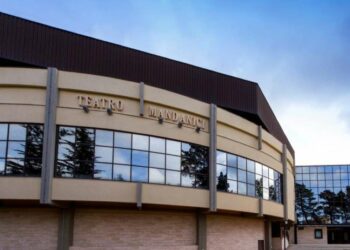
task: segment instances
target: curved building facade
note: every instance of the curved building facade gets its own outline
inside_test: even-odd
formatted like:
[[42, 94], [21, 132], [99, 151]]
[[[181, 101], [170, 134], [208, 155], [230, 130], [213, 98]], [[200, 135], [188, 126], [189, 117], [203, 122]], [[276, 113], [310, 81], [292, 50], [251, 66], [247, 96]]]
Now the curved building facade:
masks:
[[[197, 97], [201, 94], [200, 79], [194, 79], [199, 87], [191, 90], [194, 96], [165, 88], [154, 87], [157, 82], [145, 83], [118, 77], [94, 74], [50, 64], [38, 65], [20, 57], [21, 50], [9, 58], [9, 49], [0, 46], [1, 61], [0, 76], [0, 151], [0, 244], [6, 249], [197, 249], [274, 249], [283, 248], [284, 234], [279, 226], [280, 234], [275, 234], [271, 225], [288, 225], [294, 222], [294, 153], [288, 141], [274, 136], [263, 122], [242, 110], [235, 112], [214, 102], [206, 102]], [[270, 125], [280, 128], [271, 110]], [[11, 21], [14, 17], [1, 14], [0, 19]], [[224, 92], [223, 86], [218, 84], [212, 90]], [[254, 105], [259, 97], [243, 101]], [[25, 35], [27, 28], [17, 36]], [[58, 34], [63, 32], [50, 28]], [[32, 27], [40, 25], [33, 22]]]

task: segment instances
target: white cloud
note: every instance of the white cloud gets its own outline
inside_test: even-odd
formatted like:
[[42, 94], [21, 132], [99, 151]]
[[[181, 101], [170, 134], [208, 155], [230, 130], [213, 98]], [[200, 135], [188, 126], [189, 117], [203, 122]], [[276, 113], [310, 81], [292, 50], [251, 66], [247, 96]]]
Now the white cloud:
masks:
[[290, 103], [283, 108], [277, 110], [278, 117], [282, 125], [296, 152], [296, 165], [319, 164], [350, 164], [350, 130], [346, 120], [342, 118], [346, 107], [342, 101], [334, 102], [327, 106], [321, 103], [306, 101], [300, 102]]

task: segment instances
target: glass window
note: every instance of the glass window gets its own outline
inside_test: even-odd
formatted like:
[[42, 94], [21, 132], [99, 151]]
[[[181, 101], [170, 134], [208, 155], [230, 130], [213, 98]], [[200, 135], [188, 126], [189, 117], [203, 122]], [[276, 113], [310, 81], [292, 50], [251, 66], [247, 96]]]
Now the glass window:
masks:
[[247, 180], [249, 181], [246, 181], [250, 184], [253, 184], [254, 186], [255, 182], [255, 174], [253, 173], [248, 172], [247, 175]]
[[229, 167], [227, 168], [228, 174], [228, 179], [235, 180], [237, 180], [237, 168]]
[[255, 168], [256, 174], [262, 175], [263, 174], [262, 171], [262, 164], [258, 163], [255, 163]]
[[181, 143], [177, 141], [167, 140], [166, 143], [166, 150], [167, 154], [178, 155], [182, 154], [181, 153]]
[[97, 163], [94, 168], [94, 178], [99, 179], [105, 179], [109, 180], [112, 179], [112, 166], [111, 164], [107, 164]]
[[229, 180], [228, 181], [228, 192], [236, 193], [238, 192], [237, 187], [237, 181]]
[[139, 182], [147, 182], [148, 180], [148, 168], [142, 167], [132, 166], [132, 181]]
[[263, 179], [263, 186], [264, 188], [268, 188], [269, 186], [269, 179], [265, 177]]
[[317, 180], [317, 174], [313, 173], [311, 174], [310, 175], [310, 180]]
[[247, 181], [246, 178], [246, 174], [247, 172], [243, 170], [239, 169], [238, 170], [238, 180], [242, 182], [246, 182]]
[[245, 170], [246, 170], [246, 166], [247, 160], [245, 158], [239, 157], [238, 158], [238, 168]]
[[226, 166], [225, 166], [218, 164], [217, 163], [216, 172], [217, 177], [221, 175], [222, 173], [222, 175], [226, 175], [227, 174], [226, 171], [227, 170]]
[[70, 143], [68, 142], [74, 143], [75, 141], [75, 128], [65, 127], [60, 127], [59, 132], [59, 141], [61, 142]]
[[0, 175], [3, 175], [5, 172], [5, 160], [4, 159], [0, 159]]
[[23, 175], [24, 173], [24, 163], [23, 159], [7, 159], [6, 166], [6, 175]]
[[8, 125], [6, 124], [0, 124], [0, 140], [7, 140]]
[[132, 165], [144, 166], [148, 166], [148, 152], [135, 150], [132, 150]]
[[149, 182], [152, 183], [164, 184], [165, 182], [165, 170], [161, 169], [150, 168], [149, 171]]
[[309, 172], [312, 173], [317, 173], [317, 167], [313, 166], [314, 167], [309, 167]]
[[254, 197], [256, 192], [255, 189], [255, 185], [247, 185], [248, 189], [247, 188], [247, 193], [249, 196], [253, 196]]
[[119, 132], [115, 132], [114, 135], [114, 146], [117, 147], [127, 148], [131, 148], [131, 134], [129, 133]]
[[225, 153], [221, 151], [217, 151], [217, 164], [227, 165], [226, 164], [226, 153]]
[[251, 161], [252, 160], [247, 160], [247, 170], [254, 173], [255, 171], [255, 162]]
[[106, 162], [110, 163], [112, 162], [113, 152], [113, 148], [105, 147], [96, 146], [95, 148], [95, 152], [96, 162]]
[[296, 178], [295, 176], [296, 180], [302, 180], [302, 174], [296, 174]]
[[133, 137], [133, 143], [132, 145], [133, 149], [146, 150], [150, 149], [149, 148], [149, 138], [148, 136], [133, 134], [132, 139]]
[[182, 143], [181, 148], [182, 152], [189, 152], [191, 148], [191, 145], [188, 143]]
[[233, 167], [237, 167], [237, 156], [232, 154], [227, 154], [227, 165]]
[[26, 129], [25, 125], [15, 124], [10, 124], [9, 136], [9, 140], [26, 140]]
[[150, 151], [154, 152], [165, 153], [165, 140], [160, 138], [152, 137], [150, 137]]
[[150, 167], [162, 168], [165, 168], [165, 155], [163, 154], [154, 153], [150, 153], [150, 165], [149, 163]]
[[25, 156], [25, 142], [9, 142], [8, 144], [8, 148], [7, 157], [10, 158], [24, 158]]
[[184, 173], [184, 171], [181, 175], [181, 182], [182, 186], [188, 187], [192, 187], [192, 186], [194, 187], [196, 183], [195, 179], [195, 175], [194, 174]]
[[263, 199], [269, 199], [269, 190], [265, 188], [263, 188]]
[[318, 182], [318, 186], [321, 187], [325, 187], [326, 186], [325, 181], [321, 181], [319, 180]]
[[247, 187], [246, 183], [238, 182], [238, 194], [246, 195], [247, 193]]
[[303, 167], [302, 170], [303, 168], [303, 173], [309, 173], [310, 171], [309, 167]]
[[181, 168], [181, 158], [177, 156], [170, 155], [166, 155], [166, 167], [167, 169], [178, 170], [178, 172]]
[[269, 170], [267, 166], [263, 166], [263, 176], [268, 177], [269, 177], [269, 171], [267, 170]]
[[325, 180], [325, 174], [323, 173], [319, 173], [318, 176], [318, 180]]
[[171, 171], [167, 170], [166, 173], [166, 184], [173, 185], [180, 185], [180, 172], [176, 171]]
[[130, 171], [130, 166], [126, 165], [114, 165], [113, 174], [113, 178], [114, 180], [123, 181], [130, 181], [130, 175], [131, 169]]
[[270, 179], [274, 179], [274, 173], [273, 169], [269, 168], [269, 177]]
[[128, 149], [116, 148], [114, 150], [114, 163], [123, 164], [130, 164], [131, 162], [131, 150]]
[[112, 131], [102, 130], [97, 130], [95, 131], [96, 135], [96, 142], [95, 140], [96, 145], [107, 146], [113, 146], [113, 133]]
[[6, 155], [6, 144], [8, 143], [1, 141], [0, 142], [0, 157], [4, 158]]

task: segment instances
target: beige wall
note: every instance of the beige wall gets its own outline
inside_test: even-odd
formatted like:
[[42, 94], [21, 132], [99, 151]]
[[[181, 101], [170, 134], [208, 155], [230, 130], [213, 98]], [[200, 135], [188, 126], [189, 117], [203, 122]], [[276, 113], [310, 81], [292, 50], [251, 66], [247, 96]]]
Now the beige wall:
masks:
[[[319, 227], [304, 227], [304, 229], [302, 230], [298, 229], [297, 232], [297, 236], [298, 244], [327, 244], [327, 227], [323, 227], [321, 226]], [[314, 230], [317, 229], [322, 229], [323, 238], [321, 239], [315, 239], [314, 236]]]
[[57, 249], [58, 222], [59, 214], [59, 209], [33, 208], [4, 208], [3, 206], [0, 210], [0, 249], [5, 250], [25, 250], [29, 249], [42, 250], [53, 250]]
[[258, 240], [264, 240], [264, 223], [262, 219], [238, 217], [227, 215], [208, 215], [207, 224], [207, 250], [220, 250], [235, 249], [254, 250], [258, 249]]
[[[209, 146], [208, 124], [209, 120], [209, 104], [198, 101], [185, 96], [145, 85], [145, 117], [139, 117], [139, 83], [105, 77], [69, 72], [59, 71], [58, 76], [59, 98], [57, 114], [57, 124], [77, 126], [85, 126], [133, 132], [169, 138]], [[47, 70], [6, 68], [0, 68], [0, 122], [44, 122], [45, 89], [47, 74]], [[266, 131], [262, 130], [262, 150], [258, 150], [258, 126], [238, 116], [218, 108], [217, 117], [218, 149], [240, 155], [256, 161], [282, 172], [281, 156], [283, 145], [274, 137]], [[126, 185], [107, 182], [82, 181], [74, 180], [80, 186], [75, 189], [71, 188], [77, 185], [67, 182], [67, 186], [60, 184], [63, 180], [54, 180], [53, 197], [57, 200], [91, 200], [91, 197], [96, 197], [97, 201], [105, 201], [134, 202], [135, 195], [125, 197], [119, 192], [104, 192], [99, 196], [99, 190], [105, 190], [117, 186], [123, 187], [125, 192], [134, 194], [135, 184]], [[183, 189], [187, 192], [188, 197], [196, 197], [192, 199], [185, 199], [179, 203], [166, 194], [174, 193], [181, 198], [183, 192], [174, 187], [146, 186], [144, 202], [159, 204], [167, 203], [177, 205], [193, 206], [208, 207], [208, 191]], [[195, 116], [205, 121], [205, 128], [198, 134], [194, 128], [190, 126], [177, 127], [176, 123], [165, 120], [163, 124], [159, 124], [155, 118], [149, 116], [147, 112], [150, 106], [169, 109], [176, 112]], [[78, 104], [77, 95], [87, 95], [122, 100], [125, 105], [124, 110], [108, 116], [105, 110], [93, 109], [86, 115]], [[218, 195], [218, 208], [238, 211], [257, 212], [257, 199], [228, 194], [231, 196]], [[288, 218], [294, 221], [294, 179], [293, 174], [294, 160], [288, 151], [289, 172], [288, 177]], [[276, 213], [272, 213], [274, 205], [266, 205], [266, 214], [281, 217], [280, 211], [281, 205], [276, 206]], [[163, 192], [160, 196], [153, 195], [158, 187]], [[88, 196], [82, 187], [87, 187], [93, 195]], [[32, 190], [28, 198], [37, 195], [37, 190]], [[96, 184], [96, 189], [89, 187]], [[81, 194], [77, 195], [78, 190]]]

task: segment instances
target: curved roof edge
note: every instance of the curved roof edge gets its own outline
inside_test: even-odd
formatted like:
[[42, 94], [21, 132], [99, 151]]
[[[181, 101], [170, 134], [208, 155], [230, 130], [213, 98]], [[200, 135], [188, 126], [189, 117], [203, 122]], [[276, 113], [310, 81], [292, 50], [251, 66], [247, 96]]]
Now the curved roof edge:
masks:
[[118, 45], [63, 30], [3, 13], [0, 12], [0, 65], [46, 67], [55, 67], [62, 70], [107, 76], [137, 82], [142, 81], [152, 86], [158, 87], [194, 98], [209, 103], [214, 103], [223, 108], [262, 126], [283, 143], [287, 144], [289, 150], [294, 157], [294, 151], [290, 143], [261, 90], [257, 83], [249, 81], [159, 56]]

